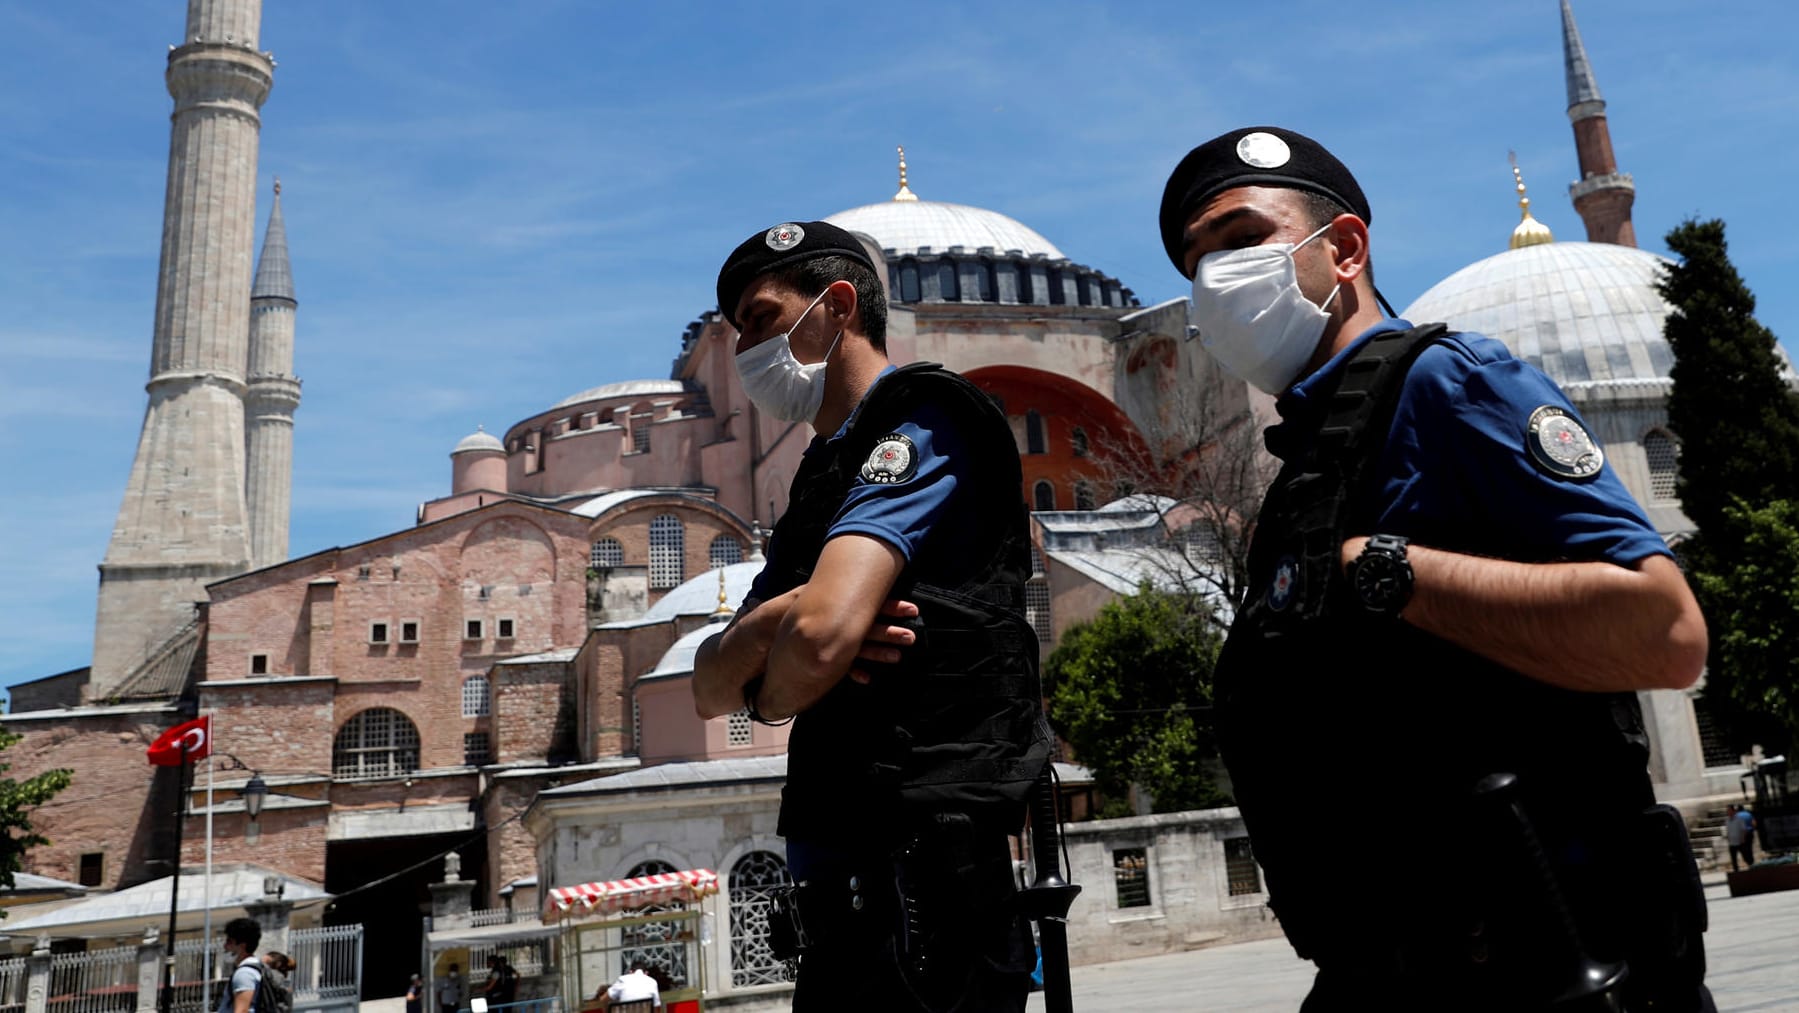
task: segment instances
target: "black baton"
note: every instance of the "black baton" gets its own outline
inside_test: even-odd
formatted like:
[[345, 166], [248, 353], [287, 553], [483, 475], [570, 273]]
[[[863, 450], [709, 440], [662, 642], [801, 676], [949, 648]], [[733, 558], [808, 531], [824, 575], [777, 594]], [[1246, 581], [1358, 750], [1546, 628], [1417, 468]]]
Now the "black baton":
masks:
[[1067, 915], [1082, 887], [1067, 882], [1061, 874], [1058, 808], [1051, 766], [1046, 764], [1033, 787], [1030, 804], [1032, 853], [1036, 872], [1035, 884], [1018, 895], [1022, 912], [1038, 925], [1046, 1013], [1073, 1013], [1067, 942]]

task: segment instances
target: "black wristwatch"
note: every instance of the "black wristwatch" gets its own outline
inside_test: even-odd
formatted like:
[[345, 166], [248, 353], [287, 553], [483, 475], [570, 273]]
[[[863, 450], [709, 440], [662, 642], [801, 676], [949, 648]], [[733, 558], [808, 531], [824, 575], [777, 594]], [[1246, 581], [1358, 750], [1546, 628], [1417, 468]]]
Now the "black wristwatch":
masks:
[[1397, 616], [1409, 601], [1414, 590], [1414, 574], [1407, 557], [1407, 540], [1400, 536], [1377, 534], [1370, 537], [1362, 551], [1346, 570], [1350, 586], [1356, 598], [1367, 612], [1383, 616]]

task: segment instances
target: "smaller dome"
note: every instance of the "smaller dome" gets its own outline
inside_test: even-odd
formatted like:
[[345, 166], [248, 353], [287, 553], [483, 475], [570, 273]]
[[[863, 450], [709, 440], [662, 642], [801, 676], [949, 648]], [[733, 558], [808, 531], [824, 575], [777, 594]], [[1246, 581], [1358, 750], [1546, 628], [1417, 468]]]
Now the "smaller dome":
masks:
[[591, 401], [617, 397], [633, 397], [664, 394], [677, 394], [685, 391], [684, 384], [678, 380], [631, 380], [606, 384], [585, 390], [557, 402], [552, 408], [563, 408]]
[[504, 447], [501, 441], [491, 434], [486, 433], [482, 427], [478, 426], [477, 431], [464, 438], [457, 444], [452, 453], [457, 454], [480, 451], [485, 452], [504, 452]]
[[697, 651], [701, 644], [724, 629], [723, 623], [710, 623], [691, 631], [676, 640], [664, 654], [653, 670], [644, 675], [644, 679], [693, 673]]

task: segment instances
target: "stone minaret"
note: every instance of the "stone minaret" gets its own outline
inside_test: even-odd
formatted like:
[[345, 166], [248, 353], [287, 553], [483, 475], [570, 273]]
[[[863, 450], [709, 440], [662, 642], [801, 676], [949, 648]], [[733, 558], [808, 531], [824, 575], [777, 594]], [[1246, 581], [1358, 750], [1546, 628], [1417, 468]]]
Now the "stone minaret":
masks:
[[169, 54], [166, 82], [174, 102], [147, 408], [133, 465], [100, 577], [90, 697], [110, 696], [152, 650], [193, 617], [192, 603], [205, 598], [204, 584], [246, 569], [251, 551], [244, 492], [244, 411], [260, 107], [272, 85], [273, 59], [257, 48], [261, 0], [189, 0], [185, 36]]
[[1577, 212], [1583, 219], [1589, 241], [1633, 247], [1637, 245], [1630, 213], [1634, 200], [1634, 183], [1630, 174], [1618, 172], [1605, 112], [1606, 106], [1596, 82], [1568, 0], [1561, 0], [1562, 27], [1568, 107], [1577, 146], [1580, 179], [1570, 186], [1570, 196]]
[[247, 396], [245, 402], [246, 450], [246, 491], [253, 567], [261, 568], [287, 559], [291, 493], [293, 416], [300, 402], [301, 382], [292, 374], [296, 301], [292, 280], [280, 201], [280, 183], [277, 179], [269, 219], [251, 293]]

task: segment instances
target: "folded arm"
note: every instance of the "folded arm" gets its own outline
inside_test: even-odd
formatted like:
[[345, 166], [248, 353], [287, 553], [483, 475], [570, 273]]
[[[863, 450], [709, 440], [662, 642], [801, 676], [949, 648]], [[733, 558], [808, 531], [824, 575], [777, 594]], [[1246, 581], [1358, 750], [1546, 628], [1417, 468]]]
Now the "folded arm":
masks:
[[[1604, 562], [1524, 563], [1481, 557], [1412, 545], [1407, 553], [1415, 574], [1415, 590], [1401, 617], [1404, 621], [1529, 677], [1570, 690], [1598, 692], [1688, 688], [1698, 679], [1706, 661], [1707, 637], [1704, 619], [1679, 567], [1666, 556], [1651, 555], [1625, 566]], [[1343, 546], [1344, 563], [1359, 555], [1366, 538], [1351, 538]]]
[[[756, 704], [757, 712], [774, 721], [799, 713], [818, 701], [851, 671], [858, 657], [865, 656], [872, 636], [888, 628], [877, 622], [890, 592], [905, 565], [905, 557], [889, 543], [867, 535], [845, 534], [828, 540], [810, 581], [802, 587], [781, 621], [766, 656], [766, 677]], [[888, 643], [909, 643], [911, 632], [896, 628], [887, 635]], [[876, 660], [890, 660], [886, 654], [876, 654]]]

